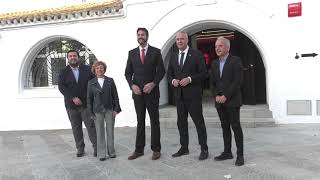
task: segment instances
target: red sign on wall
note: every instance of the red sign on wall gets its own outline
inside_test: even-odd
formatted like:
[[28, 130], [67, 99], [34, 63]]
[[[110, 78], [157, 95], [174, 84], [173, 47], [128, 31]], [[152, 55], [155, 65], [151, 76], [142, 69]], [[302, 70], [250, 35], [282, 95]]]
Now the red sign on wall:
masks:
[[288, 17], [292, 17], [301, 16], [302, 14], [302, 3], [300, 2], [296, 3], [292, 3], [288, 4]]

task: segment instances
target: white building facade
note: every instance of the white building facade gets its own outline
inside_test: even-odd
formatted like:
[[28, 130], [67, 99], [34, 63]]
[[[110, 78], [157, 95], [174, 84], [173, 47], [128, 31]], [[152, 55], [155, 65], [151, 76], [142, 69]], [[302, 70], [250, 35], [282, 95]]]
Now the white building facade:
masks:
[[[312, 53], [320, 54], [320, 49], [318, 44], [320, 27], [315, 25], [320, 13], [318, 9], [320, 3], [310, 0], [301, 0], [302, 16], [288, 17], [288, 4], [297, 3], [287, 0], [256, 1], [252, 0], [130, 0], [109, 2], [101, 1], [94, 2], [64, 1], [49, 5], [57, 9], [47, 9], [49, 6], [31, 6], [37, 2], [25, 1], [20, 2], [16, 0], [15, 9], [5, 1], [0, 3], [0, 45], [1, 59], [3, 63], [0, 73], [1, 86], [0, 93], [1, 118], [0, 125], [0, 130], [64, 129], [70, 127], [62, 96], [53, 80], [43, 87], [34, 87], [34, 83], [28, 85], [31, 69], [39, 52], [49, 43], [62, 39], [75, 40], [85, 45], [96, 58], [106, 62], [108, 66], [106, 75], [114, 78], [117, 86], [123, 112], [118, 115], [116, 121], [116, 126], [136, 126], [136, 119], [134, 107], [130, 89], [124, 77], [124, 72], [128, 55], [128, 51], [138, 46], [136, 39], [136, 28], [145, 27], [149, 30], [150, 36], [149, 41], [150, 45], [160, 48], [166, 65], [168, 54], [173, 50], [175, 33], [179, 31], [185, 31], [190, 35], [193, 46], [214, 49], [213, 42], [210, 47], [210, 38], [203, 38], [209, 42], [205, 45], [195, 43], [207, 32], [221, 32], [225, 31], [233, 33], [231, 43], [238, 43], [237, 47], [242, 47], [240, 54], [253, 50], [248, 46], [244, 46], [243, 42], [250, 42], [259, 57], [263, 70], [259, 72], [263, 80], [254, 79], [255, 85], [247, 86], [255, 89], [255, 95], [260, 94], [262, 100], [258, 102], [267, 104], [276, 123], [320, 123], [320, 85], [316, 80], [320, 75], [320, 56], [301, 57]], [[160, 104], [165, 106], [170, 100], [167, 82], [165, 77], [160, 84], [161, 93]], [[8, 14], [8, 8], [12, 12], [26, 11], [20, 17], [15, 14]], [[239, 34], [246, 39], [241, 42], [234, 34]], [[244, 67], [253, 68], [255, 64], [247, 62]], [[36, 7], [39, 11], [26, 12], [33, 9]], [[249, 79], [257, 74], [250, 74]]]

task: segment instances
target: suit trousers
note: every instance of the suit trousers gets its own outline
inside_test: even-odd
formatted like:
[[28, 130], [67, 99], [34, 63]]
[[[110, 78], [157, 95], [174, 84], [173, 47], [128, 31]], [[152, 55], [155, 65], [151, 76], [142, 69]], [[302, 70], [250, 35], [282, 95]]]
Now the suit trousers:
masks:
[[[95, 113], [96, 119], [94, 120], [97, 134], [97, 154], [98, 158], [105, 158], [107, 153], [108, 153], [109, 156], [115, 156], [114, 139], [114, 127], [115, 119], [113, 115], [111, 110], [107, 110], [106, 112], [99, 113]], [[107, 144], [106, 142], [105, 133], [106, 131], [107, 139]]]
[[206, 127], [203, 115], [202, 104], [201, 100], [191, 100], [177, 99], [177, 111], [178, 117], [177, 124], [179, 131], [181, 148], [184, 149], [188, 149], [189, 142], [188, 129], [188, 113], [189, 113], [196, 127], [197, 132], [198, 136], [198, 140], [201, 147], [201, 150], [208, 150], [207, 141], [207, 136]]
[[94, 149], [96, 149], [96, 131], [95, 127], [94, 122], [90, 119], [89, 114], [86, 108], [81, 107], [81, 108], [76, 109], [72, 109], [68, 108], [67, 111], [69, 119], [71, 123], [73, 134], [75, 140], [76, 148], [79, 150], [84, 150], [85, 146], [83, 135], [82, 123], [83, 121], [85, 125], [88, 133], [89, 138], [92, 144]]
[[137, 118], [137, 130], [136, 139], [135, 152], [136, 152], [140, 153], [144, 151], [145, 143], [145, 122], [146, 110], [147, 108], [149, 114], [151, 127], [151, 147], [152, 151], [156, 152], [160, 152], [161, 150], [160, 137], [160, 132], [159, 111], [159, 98], [153, 97], [150, 95], [143, 94], [141, 95], [133, 95], [134, 102]]
[[222, 105], [216, 108], [220, 119], [223, 133], [224, 147], [224, 152], [231, 152], [232, 136], [231, 131], [231, 127], [234, 133], [234, 136], [237, 148], [237, 155], [239, 156], [243, 156], [243, 134], [240, 122], [240, 107], [227, 107]]

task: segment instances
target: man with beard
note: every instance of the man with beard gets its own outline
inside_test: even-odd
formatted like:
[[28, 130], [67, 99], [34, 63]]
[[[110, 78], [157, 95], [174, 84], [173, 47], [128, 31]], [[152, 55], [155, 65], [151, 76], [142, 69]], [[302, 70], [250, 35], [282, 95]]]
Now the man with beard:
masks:
[[161, 154], [160, 133], [159, 110], [159, 99], [160, 95], [159, 88], [159, 83], [163, 77], [165, 73], [162, 57], [161, 53], [159, 49], [151, 46], [147, 43], [148, 39], [148, 30], [145, 28], [137, 28], [137, 39], [140, 46], [129, 51], [125, 73], [126, 80], [128, 81], [129, 86], [132, 91], [132, 95], [134, 102], [137, 118], [137, 128], [136, 137], [135, 150], [132, 155], [128, 157], [129, 160], [133, 160], [139, 157], [144, 155], [145, 137], [145, 122], [146, 108], [149, 114], [151, 127], [151, 148], [153, 152], [152, 160], [156, 160], [160, 158]]
[[97, 157], [96, 144], [97, 139], [96, 135], [96, 131], [94, 123], [91, 119], [86, 107], [87, 105], [86, 101], [87, 97], [87, 87], [88, 81], [94, 77], [89, 66], [80, 64], [79, 61], [79, 54], [76, 50], [71, 50], [67, 52], [68, 65], [61, 71], [59, 75], [58, 86], [60, 91], [64, 97], [65, 105], [69, 119], [71, 123], [74, 138], [77, 150], [76, 157], [82, 157], [84, 154], [85, 143], [84, 142], [82, 127], [82, 123], [83, 121], [88, 132], [89, 138], [93, 146], [94, 152], [94, 156]]

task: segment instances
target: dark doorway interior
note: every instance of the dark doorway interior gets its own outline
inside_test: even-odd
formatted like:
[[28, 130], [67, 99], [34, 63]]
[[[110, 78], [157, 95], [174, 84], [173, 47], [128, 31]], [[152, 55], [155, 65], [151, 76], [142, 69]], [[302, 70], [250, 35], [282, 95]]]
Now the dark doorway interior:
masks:
[[[257, 48], [250, 39], [243, 34], [239, 32], [225, 29], [208, 29], [196, 33], [189, 36], [189, 47], [195, 48], [199, 50], [203, 53], [208, 72], [211, 72], [211, 62], [217, 58], [214, 47], [215, 42], [217, 37], [222, 36], [228, 38], [231, 42], [231, 46], [230, 53], [234, 55], [238, 56], [242, 59], [244, 79], [242, 87], [243, 103], [249, 105], [262, 104], [266, 104], [266, 85], [265, 70], [261, 55]], [[203, 101], [207, 102], [212, 100], [212, 97], [210, 89], [210, 81], [209, 76], [203, 83]], [[171, 87], [169, 85], [169, 100], [169, 104], [175, 104], [173, 95]], [[177, 53], [178, 50], [175, 44], [171, 48], [169, 53]]]
[[250, 39], [241, 33], [236, 31], [234, 36], [234, 40], [231, 43], [231, 53], [237, 56], [241, 57], [244, 69], [243, 70], [244, 79], [242, 88], [243, 100], [244, 104], [248, 104], [252, 105], [257, 104], [266, 104], [266, 83], [265, 70], [261, 55], [256, 47]]

